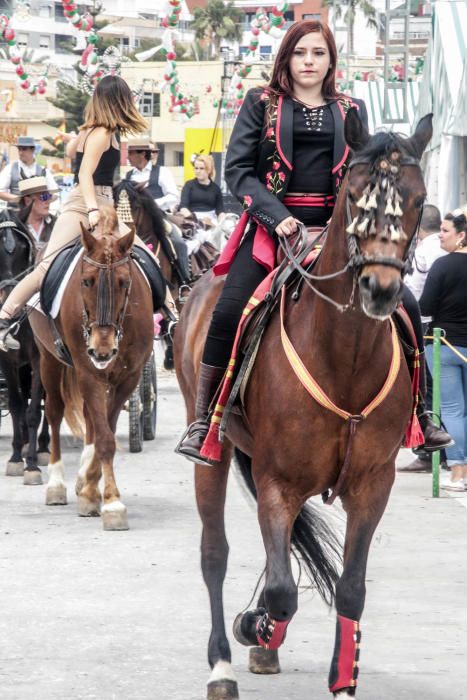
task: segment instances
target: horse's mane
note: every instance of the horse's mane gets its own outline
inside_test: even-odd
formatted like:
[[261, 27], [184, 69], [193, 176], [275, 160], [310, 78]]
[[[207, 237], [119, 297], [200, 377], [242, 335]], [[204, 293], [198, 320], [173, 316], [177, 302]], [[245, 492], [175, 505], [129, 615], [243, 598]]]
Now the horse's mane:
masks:
[[418, 159], [418, 155], [414, 146], [410, 139], [401, 134], [390, 131], [382, 131], [372, 135], [364, 148], [358, 151], [358, 156], [366, 158], [371, 162], [375, 161], [381, 156], [386, 155], [391, 151], [396, 150]]
[[114, 189], [114, 198], [117, 205], [119, 196], [122, 191], [126, 192], [129, 198], [130, 206], [134, 204], [141, 204], [145, 209], [151, 220], [152, 229], [156, 237], [160, 240], [163, 238], [165, 229], [164, 224], [165, 217], [162, 211], [157, 205], [151, 195], [145, 189], [139, 190], [134, 183], [124, 178]]

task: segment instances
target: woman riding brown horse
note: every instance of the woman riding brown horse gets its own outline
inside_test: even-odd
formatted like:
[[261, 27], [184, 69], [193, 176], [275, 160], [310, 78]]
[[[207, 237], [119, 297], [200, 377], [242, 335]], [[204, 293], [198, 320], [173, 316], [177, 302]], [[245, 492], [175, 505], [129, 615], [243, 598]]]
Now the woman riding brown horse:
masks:
[[[60, 425], [65, 413], [67, 421], [76, 424], [76, 414], [82, 406], [85, 420], [85, 443], [77, 487], [79, 516], [92, 516], [101, 514], [101, 500], [104, 529], [128, 529], [126, 508], [121, 501], [113, 470], [113, 462], [116, 448], [115, 433], [118, 417], [125, 402], [138, 384], [143, 367], [153, 349], [153, 302], [147, 281], [131, 256], [135, 230], [119, 238], [117, 216], [113, 209], [101, 207], [99, 226], [95, 233], [83, 228], [82, 237], [84, 252], [73, 271], [62, 300], [59, 314], [55, 323], [59, 334], [68, 351], [73, 367], [69, 368], [58, 359], [48, 319], [35, 310], [29, 319], [41, 352], [41, 375], [46, 393], [46, 411], [51, 431], [51, 451], [46, 501], [47, 505], [65, 505], [67, 500], [60, 446]], [[98, 486], [102, 473], [104, 477], [104, 492], [102, 497]], [[160, 294], [159, 307], [164, 299], [165, 288]]]
[[[324, 247], [310, 276], [300, 270], [300, 293], [292, 295], [298, 285], [288, 289], [266, 328], [244, 396], [243, 416], [230, 415], [220, 463], [215, 468], [195, 466], [196, 498], [202, 521], [202, 570], [211, 600], [212, 628], [209, 644], [209, 661], [213, 670], [208, 687], [208, 698], [238, 698], [238, 689], [230, 664], [230, 647], [225, 634], [222, 595], [228, 552], [224, 526], [224, 504], [232, 445], [236, 446], [252, 491], [257, 495], [259, 519], [267, 558], [265, 587], [261, 599], [261, 608], [241, 615], [235, 625], [235, 637], [244, 644], [274, 651], [284, 641], [286, 629], [297, 609], [297, 586], [292, 574], [290, 556], [291, 542], [314, 567], [314, 575], [324, 595], [334, 597], [332, 562], [324, 550], [330, 535], [319, 538], [320, 517], [306, 505], [307, 498], [333, 490], [332, 501], [338, 494], [347, 514], [343, 572], [336, 584], [337, 633], [328, 687], [335, 696], [355, 696], [361, 617], [365, 600], [365, 575], [370, 542], [386, 505], [395, 476], [395, 459], [402, 442], [412, 405], [410, 377], [390, 318], [400, 300], [402, 284], [426, 191], [418, 162], [432, 134], [431, 117], [423, 118], [410, 140], [384, 133], [370, 138], [355, 109], [348, 110], [344, 135], [354, 154], [335, 207]], [[188, 421], [194, 420], [196, 379], [210, 318], [223, 283], [208, 273], [195, 287], [180, 319], [175, 339], [176, 369], [187, 406]], [[216, 422], [223, 407], [216, 406]]]

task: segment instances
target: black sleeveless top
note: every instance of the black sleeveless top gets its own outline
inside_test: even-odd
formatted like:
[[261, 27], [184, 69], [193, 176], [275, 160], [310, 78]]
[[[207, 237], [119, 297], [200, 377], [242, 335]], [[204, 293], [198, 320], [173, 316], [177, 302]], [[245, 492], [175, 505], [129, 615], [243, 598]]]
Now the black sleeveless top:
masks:
[[[114, 182], [114, 173], [120, 162], [120, 150], [112, 146], [112, 139], [109, 147], [102, 155], [98, 163], [95, 171], [93, 175], [93, 181], [94, 185], [107, 186], [113, 186]], [[79, 171], [82, 161], [87, 138], [88, 134], [83, 145], [83, 151], [76, 151], [74, 174], [75, 176], [75, 182], [79, 184]], [[118, 142], [120, 141], [118, 132], [116, 136]]]

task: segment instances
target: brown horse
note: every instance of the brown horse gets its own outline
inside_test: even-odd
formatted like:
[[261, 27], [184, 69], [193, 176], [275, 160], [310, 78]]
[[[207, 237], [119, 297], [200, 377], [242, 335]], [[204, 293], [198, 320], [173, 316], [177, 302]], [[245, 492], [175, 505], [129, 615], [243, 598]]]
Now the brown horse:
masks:
[[51, 430], [51, 452], [46, 503], [50, 505], [64, 505], [67, 501], [60, 445], [60, 427], [64, 414], [71, 427], [76, 427], [76, 413], [82, 405], [85, 424], [85, 442], [76, 489], [78, 496], [78, 511], [80, 516], [97, 516], [101, 511], [102, 496], [97, 485], [103, 472], [104, 488], [102, 514], [104, 529], [128, 529], [126, 506], [121, 503], [113, 468], [117, 419], [124, 404], [137, 385], [144, 365], [150, 356], [153, 345], [153, 310], [151, 292], [144, 276], [131, 257], [134, 229], [122, 237], [116, 237], [117, 219], [114, 209], [102, 209], [102, 221], [95, 233], [82, 229], [83, 253], [71, 276], [63, 297], [56, 326], [72, 358], [73, 369], [69, 368], [57, 358], [48, 320], [35, 310], [29, 317], [41, 352], [41, 374], [46, 392], [46, 412]]
[[[346, 117], [345, 136], [354, 154], [338, 198], [324, 247], [312, 274], [300, 270], [300, 285], [289, 288], [284, 299], [284, 329], [277, 306], [263, 336], [244, 398], [244, 418], [233, 413], [228, 421], [221, 462], [212, 467], [195, 465], [196, 500], [202, 521], [202, 570], [211, 601], [212, 628], [207, 652], [212, 672], [208, 685], [208, 699], [239, 697], [224, 622], [222, 590], [229, 552], [224, 527], [224, 504], [232, 446], [236, 447], [242, 473], [258, 503], [258, 516], [267, 558], [265, 586], [257, 609], [238, 616], [233, 630], [238, 642], [254, 647], [254, 664], [265, 672], [278, 670], [276, 651], [297, 608], [297, 586], [291, 571], [291, 545], [300, 553], [324, 598], [335, 602], [337, 613], [336, 639], [328, 686], [334, 696], [355, 696], [360, 623], [365, 601], [365, 573], [371, 539], [386, 506], [395, 475], [395, 461], [411, 412], [410, 376], [405, 362], [398, 362], [400, 347], [389, 320], [400, 299], [403, 272], [407, 269], [426, 191], [418, 162], [432, 134], [431, 116], [423, 118], [410, 140], [388, 133], [369, 136], [353, 108]], [[186, 403], [188, 422], [194, 421], [196, 378], [208, 325], [223, 282], [208, 273], [193, 290], [175, 334], [176, 370]], [[332, 536], [313, 506], [305, 502], [312, 496], [326, 493], [330, 489], [340, 496], [347, 518], [342, 576], [338, 577], [328, 547], [335, 547]], [[303, 377], [286, 353], [286, 334], [305, 367], [337, 409], [326, 408], [305, 388]], [[372, 401], [378, 396], [384, 400], [371, 411]], [[392, 389], [384, 394], [383, 385]]]

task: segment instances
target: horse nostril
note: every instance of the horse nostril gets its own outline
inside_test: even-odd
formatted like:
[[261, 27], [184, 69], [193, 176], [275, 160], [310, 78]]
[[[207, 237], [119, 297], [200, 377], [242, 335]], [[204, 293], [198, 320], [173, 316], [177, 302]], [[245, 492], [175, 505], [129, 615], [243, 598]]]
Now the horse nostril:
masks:
[[87, 353], [91, 358], [94, 354], [94, 350], [92, 348], [88, 348], [87, 351]]
[[360, 278], [360, 285], [362, 289], [363, 290], [369, 292], [373, 291], [375, 285], [374, 280], [374, 276], [369, 275], [365, 275]]

